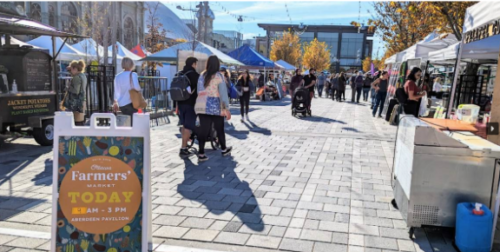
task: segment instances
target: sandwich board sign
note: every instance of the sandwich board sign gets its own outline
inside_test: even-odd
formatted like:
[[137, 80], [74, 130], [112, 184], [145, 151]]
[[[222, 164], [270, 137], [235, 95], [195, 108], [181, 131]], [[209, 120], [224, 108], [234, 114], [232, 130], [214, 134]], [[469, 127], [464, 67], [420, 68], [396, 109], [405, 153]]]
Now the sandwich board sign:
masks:
[[90, 120], [92, 124], [88, 127], [75, 127], [72, 112], [57, 112], [55, 116], [55, 133], [54, 140], [52, 228], [51, 251], [62, 252], [95, 251], [118, 252], [152, 251], [150, 149], [149, 114], [133, 114], [133, 127], [117, 127], [114, 114], [93, 114]]

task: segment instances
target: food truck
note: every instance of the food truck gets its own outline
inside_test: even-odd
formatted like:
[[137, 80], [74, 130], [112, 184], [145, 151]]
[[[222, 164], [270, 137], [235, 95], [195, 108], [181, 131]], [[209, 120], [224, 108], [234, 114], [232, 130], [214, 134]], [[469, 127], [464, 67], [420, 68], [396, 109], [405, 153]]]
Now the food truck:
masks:
[[[52, 27], [19, 15], [15, 10], [9, 7], [8, 3], [3, 3], [0, 7], [0, 37], [4, 38], [0, 44], [0, 145], [9, 132], [19, 132], [23, 131], [32, 134], [37, 143], [43, 146], [52, 145], [54, 133], [54, 112], [58, 110], [59, 101], [56, 90], [56, 59], [61, 48], [56, 48], [55, 37], [61, 37], [67, 39], [71, 37], [81, 38], [82, 36], [60, 31]], [[11, 43], [11, 35], [30, 35], [37, 36], [46, 35], [52, 37], [53, 56], [45, 50]]]

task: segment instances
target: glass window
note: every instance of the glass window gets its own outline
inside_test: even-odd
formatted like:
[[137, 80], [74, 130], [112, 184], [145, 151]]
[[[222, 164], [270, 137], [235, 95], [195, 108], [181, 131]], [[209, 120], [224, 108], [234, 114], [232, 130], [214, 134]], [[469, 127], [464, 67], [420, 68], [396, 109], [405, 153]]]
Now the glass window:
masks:
[[358, 61], [357, 63], [357, 59], [340, 59], [340, 65], [343, 66], [361, 66], [361, 61]]
[[314, 40], [314, 32], [306, 32], [300, 35], [299, 36], [301, 43], [305, 43], [306, 42], [308, 43]]
[[318, 32], [317, 37], [318, 41], [323, 42], [325, 42], [330, 50], [331, 56], [337, 56], [338, 42], [339, 35], [340, 34], [336, 33]]
[[343, 33], [342, 35], [341, 48], [341, 57], [346, 58], [352, 58], [361, 57], [361, 53], [363, 45], [363, 34], [361, 33]]

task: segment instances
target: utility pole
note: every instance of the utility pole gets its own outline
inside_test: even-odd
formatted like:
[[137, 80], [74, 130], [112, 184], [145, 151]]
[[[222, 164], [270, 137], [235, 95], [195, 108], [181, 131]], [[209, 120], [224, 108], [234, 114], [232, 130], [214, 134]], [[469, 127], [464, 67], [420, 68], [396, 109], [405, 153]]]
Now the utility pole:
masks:
[[204, 43], [209, 44], [208, 42], [209, 38], [208, 29], [209, 22], [207, 22], [208, 16], [208, 9], [209, 11], [208, 1], [204, 1]]

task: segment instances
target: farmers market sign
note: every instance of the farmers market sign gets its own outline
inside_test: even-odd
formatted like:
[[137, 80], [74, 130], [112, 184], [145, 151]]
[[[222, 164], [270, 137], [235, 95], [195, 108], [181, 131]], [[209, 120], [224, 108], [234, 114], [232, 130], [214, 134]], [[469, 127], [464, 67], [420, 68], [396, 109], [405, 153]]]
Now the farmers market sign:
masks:
[[488, 24], [483, 25], [467, 32], [466, 33], [464, 38], [464, 42], [465, 44], [480, 40], [487, 38], [491, 36], [498, 35], [500, 32], [500, 20], [496, 20]]
[[[64, 134], [64, 129], [60, 130], [60, 115], [58, 111], [55, 122], [56, 132], [54, 151], [57, 157], [54, 163], [54, 171], [58, 179], [53, 183], [57, 193], [54, 201], [56, 210], [53, 219], [53, 238], [51, 251], [62, 252], [94, 251], [117, 252], [124, 252], [147, 251], [149, 239], [147, 235], [150, 230], [150, 195], [144, 199], [143, 191], [150, 192], [149, 172], [144, 173], [145, 163], [149, 164], [149, 153], [145, 149], [145, 141], [149, 146], [149, 130], [138, 130], [134, 128], [120, 129], [120, 133], [128, 133], [123, 136], [116, 136], [117, 131], [110, 128], [106, 130], [76, 129], [69, 120], [70, 127], [66, 130], [70, 134]], [[145, 137], [131, 136], [133, 131], [148, 135]], [[149, 128], [149, 117], [145, 125]], [[88, 134], [81, 134], [87, 130]], [[140, 123], [134, 120], [134, 124]]]

